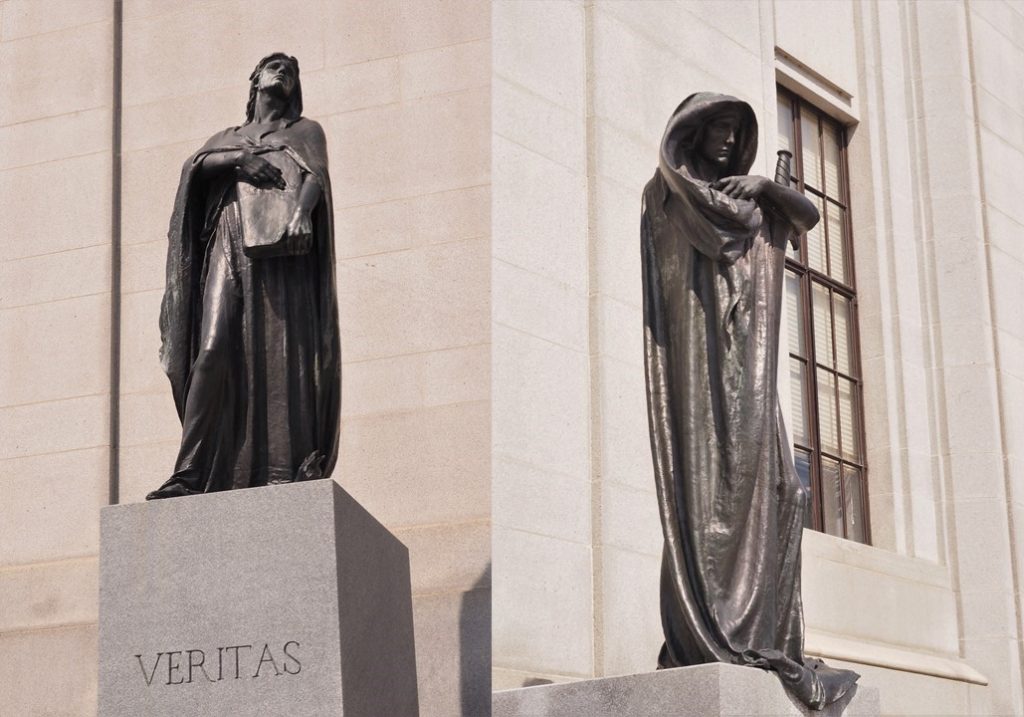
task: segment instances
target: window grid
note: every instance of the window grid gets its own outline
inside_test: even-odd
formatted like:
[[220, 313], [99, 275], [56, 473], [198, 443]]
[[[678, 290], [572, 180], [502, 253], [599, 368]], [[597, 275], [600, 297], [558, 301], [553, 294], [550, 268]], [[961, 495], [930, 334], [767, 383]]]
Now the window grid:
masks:
[[[823, 532], [839, 533], [843, 537], [870, 543], [870, 523], [868, 513], [863, 402], [853, 254], [845, 128], [780, 87], [780, 104], [786, 103], [792, 110], [792, 125], [788, 130], [794, 162], [793, 177], [796, 189], [810, 196], [823, 213], [818, 229], [823, 247], [824, 272], [811, 265], [809, 236], [803, 235], [798, 253], [788, 252], [786, 260], [787, 273], [797, 279], [800, 316], [791, 318], [800, 321], [799, 353], [789, 352], [791, 366], [795, 360], [800, 367], [801, 397], [803, 403], [804, 441], [793, 440], [797, 455], [807, 457], [812, 497], [810, 527]], [[832, 525], [827, 524], [823, 473], [831, 461], [838, 500]], [[834, 179], [840, 187], [829, 187], [825, 128], [832, 130], [839, 146]], [[815, 314], [815, 294], [822, 296], [827, 297], [827, 347], [821, 345]], [[845, 330], [846, 371], [841, 370], [837, 315], [837, 305], [846, 301]], [[823, 446], [821, 414], [827, 412], [835, 445]], [[817, 144], [817, 168], [804, 167], [807, 140]], [[849, 388], [849, 413], [844, 420], [841, 390], [844, 386]], [[860, 476], [855, 488], [848, 485], [846, 477], [852, 471]], [[821, 187], [805, 182], [807, 175], [820, 181]], [[816, 135], [804, 138], [805, 123]], [[831, 396], [819, 387], [824, 376]], [[832, 266], [840, 258], [842, 266]], [[843, 426], [847, 419], [854, 425]], [[840, 236], [832, 236], [836, 228]]]

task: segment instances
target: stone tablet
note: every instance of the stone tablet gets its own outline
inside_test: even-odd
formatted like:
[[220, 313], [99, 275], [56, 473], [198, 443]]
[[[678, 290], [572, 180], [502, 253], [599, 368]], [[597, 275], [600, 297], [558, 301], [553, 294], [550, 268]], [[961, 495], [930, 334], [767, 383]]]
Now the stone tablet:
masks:
[[408, 550], [332, 480], [321, 480], [102, 508], [101, 514], [99, 688], [100, 717], [183, 715], [401, 716], [418, 714]]

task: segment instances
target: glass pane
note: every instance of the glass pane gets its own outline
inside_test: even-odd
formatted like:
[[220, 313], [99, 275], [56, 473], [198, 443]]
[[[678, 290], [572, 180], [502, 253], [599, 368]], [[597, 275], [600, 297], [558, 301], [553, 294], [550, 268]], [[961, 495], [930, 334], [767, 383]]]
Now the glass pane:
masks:
[[[794, 453], [794, 461], [797, 474], [805, 490], [810, 496], [811, 487], [810, 464], [810, 453], [795, 448]], [[805, 528], [813, 528], [812, 515], [812, 501], [808, 500], [805, 514], [803, 524]]]
[[785, 281], [787, 335], [786, 339], [789, 352], [801, 356], [807, 356], [804, 347], [804, 338], [803, 315], [800, 299], [801, 291], [799, 276], [787, 270]]
[[[792, 107], [791, 102], [788, 98], [779, 96], [778, 101], [778, 149], [785, 149], [792, 152], [794, 144], [793, 135], [793, 124]], [[790, 168], [795, 174], [795, 166]]]
[[793, 418], [793, 424], [790, 428], [792, 432], [792, 441], [806, 446], [811, 445], [808, 435], [809, 427], [807, 422], [806, 403], [807, 381], [806, 382], [807, 368], [800, 360], [790, 358], [790, 374], [789, 378], [791, 411]]
[[813, 202], [822, 218], [806, 235], [808, 265], [823, 273], [827, 273], [825, 253], [824, 214], [823, 200], [815, 195], [808, 193], [807, 198]]
[[854, 337], [852, 333], [852, 305], [850, 300], [838, 294], [833, 294], [837, 367], [839, 371], [849, 375], [856, 376], [853, 370]]
[[848, 538], [862, 543], [866, 542], [865, 519], [862, 500], [861, 483], [861, 473], [859, 469], [846, 466], [843, 471], [846, 527]]
[[841, 141], [839, 128], [831, 122], [827, 120], [823, 122], [822, 134], [824, 157], [824, 190], [827, 196], [842, 201], [844, 195], [842, 183], [842, 175], [840, 163], [840, 151]]
[[851, 381], [839, 377], [838, 381], [839, 395], [839, 417], [842, 445], [842, 454], [845, 459], [860, 462], [861, 451], [860, 446], [860, 423], [859, 408], [857, 398], [856, 386]]
[[840, 537], [844, 537], [843, 522], [843, 502], [839, 484], [840, 476], [838, 463], [827, 458], [822, 458], [822, 502], [824, 518], [823, 529], [826, 533]]
[[838, 455], [839, 451], [838, 438], [839, 440], [836, 410], [835, 383], [835, 376], [826, 370], [818, 369], [817, 374], [819, 433], [822, 450]]
[[805, 184], [809, 185], [818, 190], [822, 190], [821, 175], [821, 155], [819, 147], [818, 122], [816, 115], [802, 112], [800, 117], [802, 152], [802, 160]]
[[822, 285], [812, 281], [812, 310], [814, 330], [813, 336], [816, 361], [823, 365], [834, 367], [832, 349], [832, 323], [830, 306], [829, 291]]
[[827, 211], [828, 241], [829, 264], [830, 268], [829, 275], [844, 284], [849, 284], [846, 242], [845, 210], [828, 201]]

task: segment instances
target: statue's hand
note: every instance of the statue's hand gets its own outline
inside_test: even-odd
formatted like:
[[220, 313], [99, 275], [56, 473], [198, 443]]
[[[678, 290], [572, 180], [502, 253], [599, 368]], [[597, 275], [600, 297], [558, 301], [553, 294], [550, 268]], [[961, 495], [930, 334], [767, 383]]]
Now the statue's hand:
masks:
[[771, 181], [764, 177], [753, 175], [744, 175], [742, 176], [733, 176], [720, 179], [710, 185], [714, 189], [719, 191], [734, 199], [756, 199], [764, 190], [766, 186]]
[[248, 150], [241, 150], [235, 164], [236, 173], [240, 180], [259, 186], [272, 186], [282, 189], [286, 189], [286, 184], [282, 177], [281, 170], [260, 156], [252, 153]]
[[289, 254], [299, 255], [308, 253], [312, 244], [312, 222], [310, 213], [302, 208], [297, 207], [285, 231], [286, 240]]

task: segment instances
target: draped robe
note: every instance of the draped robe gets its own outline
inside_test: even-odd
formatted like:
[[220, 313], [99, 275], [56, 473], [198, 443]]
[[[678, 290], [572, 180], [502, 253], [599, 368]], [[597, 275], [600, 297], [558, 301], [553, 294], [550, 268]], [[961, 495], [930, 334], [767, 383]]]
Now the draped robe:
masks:
[[[161, 311], [161, 363], [170, 380], [176, 408], [183, 423], [183, 439], [175, 471], [164, 487], [178, 482], [190, 494], [329, 476], [337, 459], [340, 412], [340, 345], [336, 294], [332, 203], [325, 138], [318, 123], [302, 117], [281, 122], [255, 140], [232, 127], [214, 136], [184, 164], [168, 233], [167, 280]], [[258, 152], [290, 150], [299, 156], [323, 192], [311, 215], [313, 230], [312, 249], [305, 255], [253, 259], [244, 254], [236, 183], [231, 172], [208, 180], [200, 172], [202, 160], [210, 154], [243, 149]], [[209, 375], [202, 373], [205, 366], [214, 366]]]
[[778, 346], [786, 242], [795, 238], [795, 227], [777, 208], [752, 200], [734, 200], [695, 177], [692, 150], [703, 123], [727, 111], [738, 112], [742, 121], [725, 176], [747, 174], [756, 154], [757, 123], [750, 106], [729, 96], [701, 93], [686, 99], [671, 119], [662, 141], [659, 168], [645, 189], [641, 232], [645, 323], [645, 359], [651, 442], [664, 539], [661, 604], [665, 641], [658, 663], [663, 668], [719, 661], [774, 669], [798, 698], [816, 710], [840, 698], [856, 681], [857, 673], [829, 668], [819, 661], [803, 658], [803, 617], [800, 590], [800, 544], [808, 497], [795, 471], [777, 397]]

